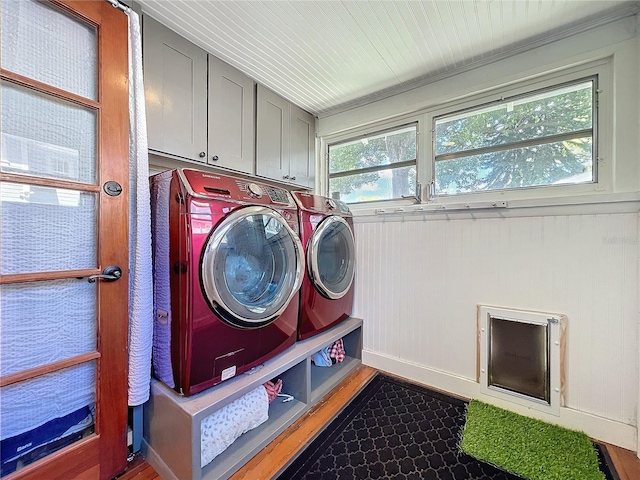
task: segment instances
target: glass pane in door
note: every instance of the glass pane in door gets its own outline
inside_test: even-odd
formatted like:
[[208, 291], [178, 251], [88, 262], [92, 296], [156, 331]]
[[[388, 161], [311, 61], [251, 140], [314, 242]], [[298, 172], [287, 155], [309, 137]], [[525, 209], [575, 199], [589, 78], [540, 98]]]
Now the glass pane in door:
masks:
[[63, 10], [47, 2], [28, 0], [3, 0], [1, 12], [2, 51], [1, 60], [2, 68], [44, 83], [93, 100], [97, 99], [97, 34], [95, 26], [80, 21]]
[[95, 241], [97, 233], [97, 194], [88, 192], [4, 182], [0, 186], [0, 215], [1, 219], [0, 246], [1, 263], [0, 274], [11, 274], [96, 268], [97, 263], [97, 246]]
[[94, 416], [96, 397], [95, 387], [96, 377], [96, 363], [93, 361], [2, 387], [0, 391], [3, 407], [0, 411], [0, 428], [2, 477], [65, 446], [70, 444], [93, 432]]
[[95, 320], [97, 313], [97, 284], [74, 278], [49, 281], [20, 283], [3, 285], [0, 302], [0, 376], [10, 375], [32, 368], [67, 359], [95, 351], [97, 340], [97, 326]]
[[97, 111], [7, 82], [2, 82], [1, 109], [1, 171], [9, 173], [17, 173], [92, 184], [96, 182], [97, 130]]

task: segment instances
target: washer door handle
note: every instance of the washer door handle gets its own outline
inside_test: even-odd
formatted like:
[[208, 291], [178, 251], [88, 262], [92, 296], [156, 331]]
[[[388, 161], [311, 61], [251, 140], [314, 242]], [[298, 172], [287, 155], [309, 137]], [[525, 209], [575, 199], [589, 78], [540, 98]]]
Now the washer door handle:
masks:
[[101, 279], [110, 282], [116, 281], [120, 279], [122, 275], [122, 269], [118, 266], [110, 266], [105, 268], [102, 274], [92, 275], [87, 278], [89, 283], [95, 283], [99, 279]]

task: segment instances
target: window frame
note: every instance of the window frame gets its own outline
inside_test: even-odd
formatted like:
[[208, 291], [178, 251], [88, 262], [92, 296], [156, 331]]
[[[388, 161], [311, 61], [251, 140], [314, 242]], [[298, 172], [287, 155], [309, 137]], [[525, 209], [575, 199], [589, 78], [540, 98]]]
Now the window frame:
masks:
[[[353, 139], [361, 138], [412, 123], [417, 123], [417, 144], [416, 181], [421, 184], [421, 202], [413, 198], [350, 203], [352, 211], [375, 209], [377, 205], [385, 209], [391, 205], [402, 207], [414, 204], [428, 205], [469, 204], [474, 202], [517, 201], [514, 205], [524, 203], [606, 193], [613, 193], [613, 148], [615, 133], [612, 125], [614, 118], [614, 100], [613, 57], [605, 57], [597, 60], [529, 75], [524, 75], [504, 85], [491, 86], [480, 91], [453, 93], [446, 101], [422, 107], [413, 112], [350, 128], [321, 137], [319, 147], [322, 154], [319, 169], [320, 177], [315, 191], [328, 196], [329, 162], [329, 146]], [[452, 114], [511, 98], [530, 95], [534, 92], [549, 89], [597, 76], [594, 92], [596, 102], [593, 124], [593, 133], [595, 182], [575, 184], [556, 184], [498, 190], [491, 190], [451, 195], [435, 195], [435, 138], [434, 118]]]
[[[421, 185], [419, 178], [420, 141], [420, 127], [421, 121], [416, 117], [403, 117], [402, 121], [380, 124], [376, 124], [374, 128], [370, 128], [353, 133], [340, 136], [334, 137], [324, 145], [326, 175], [322, 176], [327, 180], [323, 188], [323, 194], [327, 196], [331, 195], [329, 188], [332, 175], [338, 174], [336, 178], [338, 178], [379, 171], [391, 171], [396, 169], [410, 167], [415, 165], [416, 171], [416, 185]], [[341, 144], [353, 142], [367, 138], [380, 136], [386, 133], [398, 131], [415, 125], [416, 139], [416, 156], [414, 160], [409, 160], [381, 165], [377, 166], [331, 173], [329, 168], [330, 158], [330, 148]], [[413, 195], [396, 198], [348, 203], [350, 207], [354, 206], [375, 204], [380, 203], [398, 202], [407, 198], [414, 198]]]
[[[445, 193], [438, 193], [434, 195], [439, 199], [452, 198], [465, 198], [469, 195], [494, 192], [499, 193], [530, 189], [542, 189], [566, 186], [595, 185], [599, 182], [598, 149], [599, 104], [598, 100], [599, 92], [599, 77], [598, 72], [584, 77], [580, 77], [575, 79], [514, 95], [506, 96], [501, 96], [501, 98], [444, 114], [432, 116], [432, 162], [431, 160], [433, 188], [435, 193], [436, 169], [437, 163], [446, 159], [441, 160], [436, 157], [453, 155], [457, 158], [474, 155], [479, 150], [483, 150], [482, 154], [518, 148], [522, 145], [527, 146], [536, 146], [548, 143], [546, 139], [554, 137], [553, 135], [497, 145], [492, 147], [484, 147], [479, 149], [463, 150], [452, 153], [438, 155], [436, 151], [436, 121], [484, 109], [492, 106], [506, 103], [510, 101], [522, 100], [583, 83], [592, 82], [592, 105], [591, 109], [592, 115], [591, 135], [592, 143], [592, 180], [588, 182], [573, 183], [550, 183], [546, 184], [465, 192], [449, 194]], [[576, 135], [580, 131], [576, 131], [560, 135], [565, 136]], [[467, 153], [467, 155], [458, 155], [461, 153]], [[539, 143], [534, 140], [541, 140]]]
[[[558, 198], [592, 194], [604, 191], [612, 192], [612, 149], [613, 133], [611, 126], [613, 115], [612, 107], [613, 101], [613, 84], [611, 58], [607, 58], [573, 67], [565, 68], [517, 81], [505, 87], [491, 89], [484, 93], [469, 96], [457, 101], [449, 102], [425, 112], [431, 133], [427, 157], [422, 159], [428, 167], [428, 181], [430, 188], [430, 201], [446, 204], [452, 203], [494, 200], [524, 200]], [[593, 182], [576, 184], [556, 184], [497, 190], [492, 190], [446, 195], [431, 195], [436, 186], [430, 187], [435, 180], [435, 118], [476, 108], [506, 99], [530, 95], [535, 92], [558, 88], [563, 85], [573, 83], [597, 76], [597, 84], [594, 90], [595, 102], [593, 125], [594, 130], [593, 145], [594, 169], [597, 173]]]

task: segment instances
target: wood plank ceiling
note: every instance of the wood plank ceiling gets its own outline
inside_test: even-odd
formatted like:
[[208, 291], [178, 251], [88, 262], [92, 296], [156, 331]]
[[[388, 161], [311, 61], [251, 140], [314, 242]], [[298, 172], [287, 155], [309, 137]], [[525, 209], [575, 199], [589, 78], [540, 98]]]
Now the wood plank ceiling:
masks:
[[636, 13], [640, 2], [579, 0], [482, 0], [374, 1], [300, 0], [296, 1], [138, 0], [146, 13], [206, 50], [241, 70], [249, 76], [313, 114], [321, 117], [422, 85], [508, 56]]

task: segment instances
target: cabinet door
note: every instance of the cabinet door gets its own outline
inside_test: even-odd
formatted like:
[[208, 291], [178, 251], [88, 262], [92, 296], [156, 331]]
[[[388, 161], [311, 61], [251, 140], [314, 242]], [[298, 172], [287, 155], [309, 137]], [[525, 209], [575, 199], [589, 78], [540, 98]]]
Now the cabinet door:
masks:
[[149, 149], [159, 152], [195, 160], [206, 161], [207, 137], [207, 53], [148, 16], [143, 17], [143, 61]]
[[254, 136], [255, 128], [254, 108], [255, 100], [255, 85], [252, 79], [226, 63], [210, 55], [209, 60], [209, 105], [208, 164], [220, 166], [252, 174], [254, 173], [255, 146]]
[[313, 187], [315, 179], [315, 118], [305, 111], [291, 103], [290, 108], [290, 167], [289, 169], [290, 181], [299, 185], [307, 187]]
[[256, 174], [281, 181], [289, 179], [289, 142], [290, 116], [289, 109], [290, 105], [288, 101], [272, 92], [261, 85], [257, 87], [257, 118], [256, 141]]

